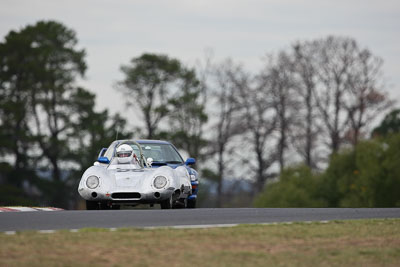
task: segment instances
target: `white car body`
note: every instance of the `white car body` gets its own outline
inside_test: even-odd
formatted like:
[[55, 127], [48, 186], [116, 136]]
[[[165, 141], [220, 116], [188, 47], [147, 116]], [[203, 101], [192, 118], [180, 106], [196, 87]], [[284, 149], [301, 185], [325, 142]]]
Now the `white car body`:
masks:
[[[128, 164], [119, 164], [115, 156], [108, 164], [96, 162], [93, 166], [89, 167], [84, 173], [79, 184], [78, 191], [82, 198], [86, 200], [88, 209], [96, 209], [97, 207], [101, 209], [117, 207], [122, 204], [128, 205], [145, 204], [161, 204], [161, 208], [170, 208], [180, 206], [185, 206], [186, 200], [192, 190], [190, 176], [185, 166], [179, 166], [175, 168], [168, 166], [161, 166], [157, 168], [152, 168], [148, 165], [151, 159], [145, 159], [140, 145], [134, 141], [127, 140], [118, 144], [128, 144], [134, 147], [139, 151], [138, 160]], [[157, 177], [163, 183], [159, 184], [154, 182]], [[96, 184], [96, 176], [98, 181], [96, 186]]]

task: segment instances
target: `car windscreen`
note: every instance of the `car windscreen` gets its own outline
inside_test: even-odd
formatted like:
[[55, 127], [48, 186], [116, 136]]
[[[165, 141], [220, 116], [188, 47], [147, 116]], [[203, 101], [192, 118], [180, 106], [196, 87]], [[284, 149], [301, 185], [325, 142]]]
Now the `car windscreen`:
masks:
[[[175, 164], [179, 164], [183, 163], [183, 159], [180, 155], [172, 145], [168, 144], [140, 143], [141, 147], [143, 151], [145, 158], [152, 158], [154, 163], [155, 162], [166, 163]], [[134, 146], [133, 148], [136, 154], [137, 152], [138, 154], [138, 148]]]
[[115, 147], [118, 143], [117, 141], [113, 141], [115, 142], [111, 142], [113, 143], [109, 146], [104, 155], [104, 157], [106, 157], [110, 160], [112, 159], [114, 155]]

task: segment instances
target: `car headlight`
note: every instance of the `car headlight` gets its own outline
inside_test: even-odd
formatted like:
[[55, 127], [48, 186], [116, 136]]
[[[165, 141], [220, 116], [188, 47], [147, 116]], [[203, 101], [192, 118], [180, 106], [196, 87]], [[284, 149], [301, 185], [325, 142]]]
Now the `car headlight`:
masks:
[[196, 176], [192, 174], [193, 175], [190, 175], [191, 182], [192, 181], [196, 181], [197, 180]]
[[86, 181], [86, 184], [88, 188], [92, 189], [96, 188], [99, 184], [99, 178], [96, 176], [89, 176]]
[[154, 179], [153, 183], [154, 187], [158, 189], [160, 189], [166, 186], [167, 182], [167, 178], [163, 176], [158, 176]]

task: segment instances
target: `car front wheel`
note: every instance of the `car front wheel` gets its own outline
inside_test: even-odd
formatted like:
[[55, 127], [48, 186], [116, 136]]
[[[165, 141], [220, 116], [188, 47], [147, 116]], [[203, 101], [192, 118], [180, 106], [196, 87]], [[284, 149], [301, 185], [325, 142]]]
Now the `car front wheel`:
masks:
[[187, 202], [187, 206], [185, 207], [193, 209], [196, 208], [196, 199], [188, 199]]
[[173, 205], [173, 197], [172, 195], [167, 199], [165, 200], [160, 203], [161, 207], [161, 209], [171, 209]]

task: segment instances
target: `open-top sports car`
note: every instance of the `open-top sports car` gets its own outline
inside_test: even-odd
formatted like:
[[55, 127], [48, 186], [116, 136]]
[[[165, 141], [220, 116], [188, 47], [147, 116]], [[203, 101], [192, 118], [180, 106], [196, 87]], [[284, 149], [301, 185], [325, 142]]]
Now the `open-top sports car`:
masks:
[[190, 166], [195, 164], [195, 159], [189, 158], [185, 161], [174, 146], [170, 142], [151, 140], [116, 140], [107, 148], [102, 149], [96, 162], [84, 172], [79, 185], [78, 192], [86, 201], [87, 210], [96, 209], [119, 209], [121, 205], [129, 205], [134, 206], [140, 204], [160, 204], [162, 209], [179, 208], [195, 208], [198, 189], [198, 173]]

